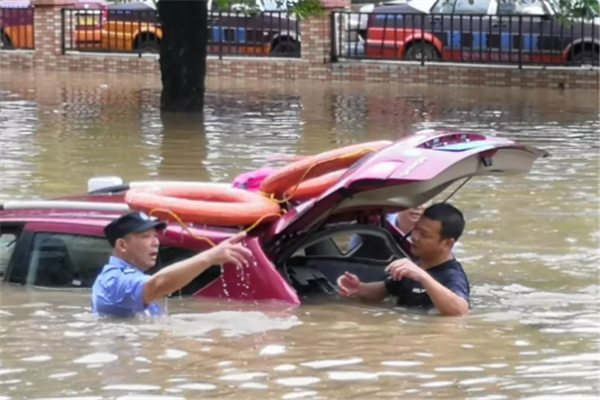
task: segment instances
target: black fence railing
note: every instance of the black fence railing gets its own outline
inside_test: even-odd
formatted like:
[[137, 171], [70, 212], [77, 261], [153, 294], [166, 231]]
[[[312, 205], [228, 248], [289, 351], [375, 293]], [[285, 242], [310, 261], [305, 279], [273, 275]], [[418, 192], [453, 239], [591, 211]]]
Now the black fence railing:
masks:
[[34, 49], [34, 21], [33, 8], [2, 8], [0, 10], [0, 49], [4, 50], [25, 49]]
[[[162, 39], [162, 29], [155, 10], [110, 10], [106, 11], [83, 9], [63, 9], [63, 51], [81, 51], [135, 53], [139, 54], [159, 52]], [[240, 12], [211, 12], [208, 18], [208, 53], [214, 55], [258, 56], [275, 57], [300, 57], [300, 34], [298, 21], [284, 12], [265, 12], [254, 14], [248, 14]]]
[[332, 56], [336, 59], [402, 60], [424, 63], [432, 62], [486, 63], [528, 65], [567, 65], [572, 66], [599, 65], [600, 26], [591, 21], [577, 20], [562, 20], [552, 17], [500, 15], [457, 15], [393, 14], [334, 12], [333, 19]]

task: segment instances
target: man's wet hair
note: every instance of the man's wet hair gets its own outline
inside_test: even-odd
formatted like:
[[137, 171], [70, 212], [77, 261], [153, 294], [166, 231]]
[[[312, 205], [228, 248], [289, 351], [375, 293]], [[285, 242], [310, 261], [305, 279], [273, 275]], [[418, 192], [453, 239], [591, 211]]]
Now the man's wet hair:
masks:
[[423, 213], [423, 217], [435, 221], [439, 221], [442, 227], [441, 232], [441, 237], [444, 239], [454, 239], [455, 243], [461, 236], [465, 227], [465, 221], [462, 212], [452, 205], [448, 203], [435, 203], [427, 208]]

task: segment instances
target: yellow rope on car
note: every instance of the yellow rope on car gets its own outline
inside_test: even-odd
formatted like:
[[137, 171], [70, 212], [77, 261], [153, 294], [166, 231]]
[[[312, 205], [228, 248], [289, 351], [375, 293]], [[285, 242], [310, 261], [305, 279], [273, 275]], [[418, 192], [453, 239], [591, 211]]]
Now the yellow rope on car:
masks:
[[[208, 238], [194, 234], [185, 223], [177, 214], [170, 210], [164, 209], [152, 209], [149, 214], [151, 216], [156, 213], [165, 213], [169, 215], [174, 218], [185, 231], [190, 234], [190, 236], [197, 240], [204, 241], [208, 243], [213, 247], [217, 246], [213, 241]], [[276, 214], [267, 214], [258, 219], [256, 222], [249, 227], [243, 230], [244, 232], [248, 233], [252, 230], [256, 228], [264, 219], [275, 216], [280, 217], [282, 214]]]

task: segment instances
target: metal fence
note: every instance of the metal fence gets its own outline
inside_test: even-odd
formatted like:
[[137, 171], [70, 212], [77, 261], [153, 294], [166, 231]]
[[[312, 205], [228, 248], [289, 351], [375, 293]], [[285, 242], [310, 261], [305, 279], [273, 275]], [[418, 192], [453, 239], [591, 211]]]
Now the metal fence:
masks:
[[349, 12], [334, 12], [333, 17], [332, 56], [336, 59], [400, 60], [424, 63], [431, 62], [450, 62], [498, 64], [537, 65], [568, 65], [572, 66], [599, 65], [600, 27], [591, 21], [577, 20], [561, 20], [551, 17], [532, 16], [448, 15], [355, 13]]
[[[140, 55], [146, 53], [159, 53], [163, 32], [155, 10], [111, 10], [63, 9], [63, 51], [81, 51], [135, 53]], [[208, 17], [208, 53], [216, 55], [296, 57], [300, 57], [300, 34], [298, 21], [284, 12], [266, 12], [254, 14], [248, 14], [241, 12], [211, 12]]]
[[33, 8], [2, 8], [0, 10], [0, 49], [4, 50], [25, 49], [34, 49], [34, 19]]

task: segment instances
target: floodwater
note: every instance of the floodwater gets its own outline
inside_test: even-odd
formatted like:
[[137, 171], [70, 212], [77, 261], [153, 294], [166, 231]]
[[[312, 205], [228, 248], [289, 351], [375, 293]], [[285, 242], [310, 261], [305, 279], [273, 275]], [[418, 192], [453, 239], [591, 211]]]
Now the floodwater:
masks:
[[349, 85], [253, 82], [209, 82], [205, 118], [161, 117], [157, 110], [160, 80], [153, 78], [1, 71], [1, 140], [0, 159], [1, 199], [27, 199], [82, 193], [91, 176], [118, 175], [127, 181], [149, 179], [183, 179], [231, 181], [238, 173], [265, 165], [275, 156], [315, 153], [359, 141], [400, 138], [423, 128], [461, 129], [512, 138], [550, 151], [551, 157], [538, 161], [530, 175], [473, 179], [453, 200], [467, 215], [467, 231], [456, 251], [472, 282], [472, 312], [467, 318], [452, 319], [384, 305], [371, 307], [350, 301], [315, 302], [293, 309], [258, 304], [172, 299], [168, 301], [169, 318], [120, 322], [96, 319], [90, 312], [88, 291], [69, 292], [2, 286], [0, 314], [0, 399], [137, 399], [320, 399], [423, 398], [448, 399], [597, 399], [599, 392], [599, 315], [598, 92], [402, 87], [398, 85]]

